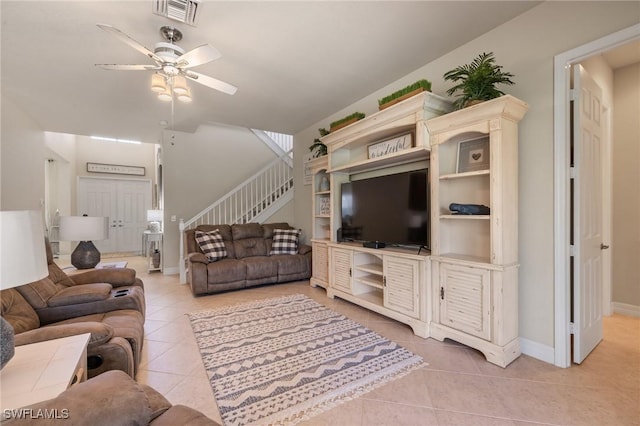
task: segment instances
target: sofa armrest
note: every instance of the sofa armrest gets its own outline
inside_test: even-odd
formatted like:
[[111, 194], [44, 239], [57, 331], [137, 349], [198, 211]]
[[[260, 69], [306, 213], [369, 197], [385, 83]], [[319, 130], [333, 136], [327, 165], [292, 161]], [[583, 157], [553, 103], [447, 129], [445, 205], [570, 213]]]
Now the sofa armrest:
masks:
[[112, 269], [95, 269], [74, 275], [70, 277], [76, 285], [98, 283], [106, 283], [110, 284], [114, 287], [138, 285], [141, 285], [141, 281], [136, 278], [136, 272], [134, 269], [126, 268], [116, 268]]
[[99, 346], [107, 342], [113, 337], [114, 333], [112, 327], [106, 324], [97, 322], [79, 322], [75, 323], [55, 325], [42, 327], [21, 333], [15, 335], [15, 345], [18, 346], [72, 336], [85, 333], [90, 333], [91, 335], [88, 345], [90, 347]]
[[303, 244], [299, 246], [299, 251], [298, 249], [299, 254], [305, 255], [312, 252], [312, 246]]
[[206, 264], [210, 263], [206, 256], [202, 253], [192, 253], [188, 255], [188, 261], [192, 263], [201, 263]]
[[144, 391], [135, 381], [122, 371], [115, 370], [105, 372], [89, 380], [70, 387], [55, 398], [27, 406], [34, 414], [48, 411], [55, 412], [67, 417], [60, 420], [48, 420], [41, 418], [26, 416], [12, 418], [7, 424], [18, 425], [58, 424], [108, 426], [116, 424], [141, 425], [149, 424], [151, 417], [151, 410]]
[[111, 284], [101, 283], [94, 284], [83, 284], [65, 288], [54, 295], [47, 300], [47, 305], [50, 307], [59, 307], [94, 302], [105, 300], [110, 296], [112, 288]]

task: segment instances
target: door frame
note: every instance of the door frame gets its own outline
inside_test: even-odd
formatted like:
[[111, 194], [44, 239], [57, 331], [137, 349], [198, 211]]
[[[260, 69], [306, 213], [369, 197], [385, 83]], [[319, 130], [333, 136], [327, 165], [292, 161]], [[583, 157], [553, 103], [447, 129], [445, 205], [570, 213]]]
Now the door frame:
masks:
[[570, 239], [570, 173], [569, 169], [570, 147], [570, 67], [592, 56], [634, 40], [640, 39], [640, 23], [632, 26], [555, 56], [554, 61], [554, 364], [559, 367], [570, 367], [571, 361], [570, 314], [571, 310], [570, 285], [570, 255], [569, 251]]

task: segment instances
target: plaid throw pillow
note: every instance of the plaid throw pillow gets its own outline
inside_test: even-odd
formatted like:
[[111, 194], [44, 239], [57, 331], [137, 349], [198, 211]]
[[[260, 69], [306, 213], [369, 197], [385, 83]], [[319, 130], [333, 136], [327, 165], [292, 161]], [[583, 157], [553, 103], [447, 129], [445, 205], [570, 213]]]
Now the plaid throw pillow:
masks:
[[201, 249], [209, 261], [215, 262], [216, 261], [227, 257], [227, 251], [222, 237], [218, 229], [208, 232], [204, 232], [197, 230], [195, 232], [195, 238]]
[[285, 254], [298, 254], [298, 241], [301, 231], [293, 229], [274, 229], [273, 234], [273, 241], [270, 255]]

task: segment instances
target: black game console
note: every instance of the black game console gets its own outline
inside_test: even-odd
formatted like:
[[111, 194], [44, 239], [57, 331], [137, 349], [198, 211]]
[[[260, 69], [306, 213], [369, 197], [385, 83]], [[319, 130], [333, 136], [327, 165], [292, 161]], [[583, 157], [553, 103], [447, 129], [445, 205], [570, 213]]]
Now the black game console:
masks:
[[384, 242], [376, 241], [365, 241], [367, 242], [363, 242], [363, 247], [368, 248], [380, 249], [386, 247], [386, 245]]

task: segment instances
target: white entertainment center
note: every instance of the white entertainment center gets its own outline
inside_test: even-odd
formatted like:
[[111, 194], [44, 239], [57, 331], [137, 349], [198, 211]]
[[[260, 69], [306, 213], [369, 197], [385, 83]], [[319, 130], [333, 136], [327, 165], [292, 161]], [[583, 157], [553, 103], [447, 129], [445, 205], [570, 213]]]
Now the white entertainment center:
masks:
[[[329, 297], [339, 297], [406, 324], [420, 337], [449, 338], [478, 349], [490, 362], [504, 367], [520, 355], [518, 334], [517, 147], [517, 124], [529, 107], [523, 102], [508, 95], [454, 112], [446, 99], [426, 91], [323, 137], [329, 155], [312, 160], [312, 224], [313, 274], [310, 285], [324, 287]], [[341, 226], [341, 184], [354, 180], [428, 168], [430, 177], [430, 251], [392, 246], [381, 248], [367, 248], [361, 243], [339, 241], [338, 233]], [[454, 215], [448, 210], [451, 203], [488, 205], [492, 211], [486, 215]], [[411, 133], [412, 143], [396, 144], [390, 149], [378, 143]], [[460, 147], [473, 148], [469, 163], [457, 157]]]

